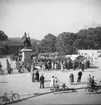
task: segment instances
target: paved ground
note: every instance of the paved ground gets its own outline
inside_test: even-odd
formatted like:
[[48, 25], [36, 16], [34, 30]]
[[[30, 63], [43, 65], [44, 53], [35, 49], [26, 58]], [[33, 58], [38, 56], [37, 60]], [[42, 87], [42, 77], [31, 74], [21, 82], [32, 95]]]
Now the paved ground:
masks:
[[[101, 66], [100, 68], [101, 63], [101, 59], [98, 59], [94, 61], [94, 65], [89, 69], [85, 70], [85, 72], [83, 74], [82, 80], [81, 84], [70, 85], [69, 80], [69, 75], [72, 71], [74, 74], [75, 78], [75, 82], [76, 84], [78, 70], [73, 71], [73, 70], [67, 72], [67, 71], [62, 72], [60, 71], [40, 71], [40, 74], [44, 74], [45, 78], [48, 81], [46, 82], [45, 83], [45, 87], [44, 89], [40, 89], [39, 87], [39, 83], [32, 83], [31, 80], [31, 75], [30, 73], [20, 74], [15, 74], [2, 76], [1, 74], [0, 79], [0, 95], [1, 95], [5, 92], [10, 92], [11, 90], [15, 92], [19, 93], [21, 101], [17, 103], [12, 103], [12, 105], [32, 105], [39, 104], [37, 105], [48, 104], [82, 104], [100, 104], [101, 100], [101, 94], [97, 94], [87, 95], [85, 94], [84, 87], [86, 86], [87, 76], [90, 74], [95, 76], [95, 78], [97, 81], [98, 83], [101, 79]], [[69, 88], [74, 88], [78, 89], [74, 92], [70, 91], [67, 93], [58, 93], [54, 95], [54, 94], [50, 92], [49, 87], [49, 82], [48, 82], [52, 76], [52, 75], [56, 76], [61, 82], [65, 82]], [[0, 60], [4, 66], [3, 66], [6, 70], [5, 63], [5, 58], [4, 60]], [[12, 62], [12, 63], [14, 67], [14, 62]]]

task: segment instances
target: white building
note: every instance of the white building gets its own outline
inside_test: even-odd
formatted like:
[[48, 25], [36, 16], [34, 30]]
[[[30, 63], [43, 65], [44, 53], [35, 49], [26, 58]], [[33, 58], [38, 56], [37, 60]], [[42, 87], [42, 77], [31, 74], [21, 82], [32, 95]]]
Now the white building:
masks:
[[82, 55], [88, 58], [89, 57], [97, 58], [101, 53], [101, 50], [78, 50], [78, 54], [81, 55]]

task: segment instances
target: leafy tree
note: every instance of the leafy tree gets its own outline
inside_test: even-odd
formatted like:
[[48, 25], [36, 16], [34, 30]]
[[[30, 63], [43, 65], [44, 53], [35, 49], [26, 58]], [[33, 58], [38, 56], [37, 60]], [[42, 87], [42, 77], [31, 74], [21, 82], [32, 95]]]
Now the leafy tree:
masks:
[[0, 29], [0, 55], [4, 54], [5, 53], [5, 49], [3, 48], [4, 46], [3, 45], [3, 41], [9, 40], [8, 39], [8, 38], [6, 34], [2, 31]]
[[95, 27], [97, 28], [92, 28], [80, 30], [77, 34], [77, 38], [81, 40], [81, 42], [79, 44], [79, 48], [81, 48], [88, 49], [89, 47], [93, 49], [97, 49], [101, 48], [101, 27]]
[[8, 36], [2, 31], [0, 29], [0, 41], [3, 41], [8, 40]]
[[68, 54], [72, 54], [77, 52], [78, 49], [101, 49], [101, 27], [97, 27], [95, 28], [81, 29], [79, 32], [75, 33], [68, 32], [64, 32], [60, 34], [56, 37], [54, 35], [50, 34], [50, 33], [45, 36], [43, 40], [41, 40], [40, 44], [36, 45], [34, 46], [36, 46], [35, 49], [37, 49], [37, 52], [42, 53], [48, 53], [57, 52], [62, 55]]
[[6, 43], [4, 46], [5, 54], [9, 54], [9, 52], [10, 50], [8, 45]]
[[48, 34], [44, 37], [45, 38], [41, 40], [40, 47], [40, 52], [43, 53], [51, 53], [52, 51], [52, 53], [56, 51], [56, 37], [53, 35], [49, 33], [50, 34]]
[[[75, 35], [74, 33], [64, 32], [60, 34], [59, 35], [57, 38], [57, 44], [55, 45], [57, 45], [56, 49], [57, 47], [57, 53], [58, 51], [61, 55], [70, 54], [71, 54], [71, 51], [69, 50], [75, 51], [71, 49], [73, 49], [73, 47], [72, 46], [76, 36]], [[72, 53], [73, 53], [73, 52], [72, 51]]]

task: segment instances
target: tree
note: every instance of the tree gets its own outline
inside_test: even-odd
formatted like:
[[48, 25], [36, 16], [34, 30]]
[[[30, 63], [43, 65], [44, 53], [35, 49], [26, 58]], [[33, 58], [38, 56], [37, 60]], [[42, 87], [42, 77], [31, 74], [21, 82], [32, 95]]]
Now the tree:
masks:
[[50, 53], [57, 52], [62, 55], [71, 54], [72, 54], [76, 53], [78, 49], [101, 49], [101, 27], [95, 27], [97, 28], [93, 28], [83, 29], [76, 33], [66, 32], [64, 32], [60, 34], [56, 37], [54, 35], [50, 34], [50, 33], [45, 36], [44, 39], [42, 39], [39, 45], [36, 45], [37, 50], [38, 49], [37, 51], [41, 53]]
[[84, 29], [80, 30], [77, 34], [76, 32], [77, 36], [77, 38], [80, 40], [79, 45], [78, 47], [81, 48], [88, 49], [88, 46], [93, 49], [97, 49], [101, 48], [101, 27], [97, 27], [95, 28]]
[[49, 33], [50, 34], [48, 34], [44, 37], [45, 38], [41, 40], [40, 47], [40, 52], [43, 53], [51, 53], [56, 52], [56, 37], [53, 35]]
[[4, 46], [5, 54], [9, 54], [9, 52], [10, 50], [8, 45], [6, 43]]
[[[57, 38], [57, 44], [56, 49], [57, 47], [57, 52], [59, 52], [59, 54], [64, 55], [74, 53], [73, 51], [75, 51], [71, 49], [73, 49], [75, 49], [71, 47], [73, 47], [73, 42], [74, 42], [76, 37], [74, 33], [66, 32], [64, 32], [60, 34], [59, 35]], [[70, 51], [71, 50], [72, 50], [72, 52]]]
[[4, 49], [2, 44], [4, 43], [2, 42], [8, 40], [8, 38], [6, 34], [2, 31], [0, 29], [0, 53], [1, 57], [4, 52]]
[[0, 41], [3, 41], [8, 40], [8, 36], [2, 31], [0, 29]]

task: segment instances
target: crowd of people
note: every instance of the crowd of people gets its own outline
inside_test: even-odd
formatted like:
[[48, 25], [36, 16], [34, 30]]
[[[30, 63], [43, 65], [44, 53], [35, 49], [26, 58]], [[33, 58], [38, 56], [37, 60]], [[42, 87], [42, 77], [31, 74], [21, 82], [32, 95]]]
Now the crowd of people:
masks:
[[[68, 85], [67, 87], [66, 84], [65, 83], [61, 83], [57, 77], [53, 76], [52, 76], [50, 84], [50, 90], [52, 90], [54, 88], [59, 88], [61, 86], [65, 85], [65, 88], [66, 86], [68, 89]], [[77, 81], [74, 80], [74, 74], [72, 73], [70, 73], [69, 80], [70, 78], [70, 82], [71, 86], [74, 82], [76, 83], [80, 83], [82, 78], [83, 73], [80, 69], [80, 71], [78, 71], [78, 74]], [[87, 80], [87, 87], [91, 87], [93, 90], [97, 85], [97, 83], [96, 83], [93, 75], [92, 77], [90, 73]]]
[[44, 77], [42, 73], [40, 77], [40, 75], [38, 70], [36, 69], [34, 64], [32, 64], [31, 69], [32, 81], [33, 82], [40, 82], [40, 88], [44, 88], [45, 77]]
[[[90, 76], [92, 75], [90, 73], [87, 80], [87, 87], [90, 87], [94, 88], [97, 84], [95, 81], [94, 76]], [[83, 72], [81, 70], [78, 72], [77, 83], [80, 83], [82, 78]], [[72, 73], [71, 72], [69, 77], [70, 79], [70, 84], [73, 84], [75, 82], [74, 79], [74, 74]]]
[[[73, 63], [71, 59], [69, 59], [67, 60], [62, 61], [56, 60], [58, 61], [54, 62], [51, 60], [49, 60], [45, 61], [44, 66], [43, 64], [44, 68], [45, 69], [49, 69], [47, 70], [55, 69], [55, 70], [59, 69], [63, 70], [64, 69], [69, 69], [67, 70], [73, 69], [75, 70], [74, 64], [75, 66], [74, 61]], [[40, 82], [40, 88], [44, 88], [45, 78], [43, 74], [40, 75], [39, 72], [35, 67], [35, 63], [33, 63], [31, 67], [32, 81], [33, 82]], [[79, 62], [78, 67], [80, 70], [79, 72], [78, 70], [78, 75], [77, 80], [74, 80], [74, 76], [73, 71], [71, 74], [70, 72], [69, 80], [70, 78], [70, 82], [71, 86], [75, 81], [78, 83], [80, 83], [82, 78], [83, 73], [85, 68], [85, 64], [84, 63], [86, 62]], [[53, 76], [52, 76], [50, 84], [50, 89], [52, 89], [54, 87], [59, 87], [60, 84], [61, 86], [61, 83], [57, 77]], [[90, 74], [88, 78], [87, 86], [95, 87], [96, 85], [94, 78], [94, 76], [90, 77], [92, 76]], [[7, 68], [7, 72], [8, 74], [12, 74], [13, 72], [13, 70], [10, 63], [8, 59], [6, 59]], [[16, 67], [20, 73], [22, 73], [21, 70], [22, 67], [25, 66], [23, 62], [22, 63], [18, 60], [16, 60]], [[2, 65], [0, 61], [0, 70], [2, 70]], [[89, 64], [86, 64], [86, 67], [89, 67]]]
[[[38, 70], [35, 68], [35, 64], [33, 62], [32, 66], [31, 70], [32, 68], [31, 72], [32, 78], [32, 82], [40, 82], [40, 88], [44, 88], [44, 86], [45, 78], [43, 74], [40, 75]], [[50, 81], [50, 89], [51, 91], [54, 87], [58, 87], [57, 88], [61, 85], [61, 83], [57, 77], [53, 76], [52, 77]], [[96, 83], [94, 79], [94, 76], [91, 77], [90, 73], [87, 81], [87, 86], [90, 87], [94, 88], [96, 85]], [[13, 73], [13, 69], [12, 69], [10, 64], [7, 58], [6, 60], [7, 68], [7, 72], [8, 74], [12, 74]], [[78, 74], [77, 81], [75, 82], [79, 83], [81, 82], [82, 77], [83, 73], [82, 68], [79, 72], [78, 70]], [[74, 76], [73, 71], [71, 74], [70, 72], [69, 80], [70, 78], [70, 82], [71, 86], [75, 81], [74, 78]], [[2, 65], [0, 61], [0, 71], [2, 69]]]
[[[34, 63], [33, 65], [31, 74], [32, 76], [32, 82], [40, 82], [40, 88], [44, 88], [45, 78], [43, 74], [40, 75], [38, 70], [36, 69]], [[66, 87], [65, 83], [61, 82], [60, 82], [58, 78], [54, 76], [52, 76], [52, 78], [50, 80], [50, 90], [52, 90], [54, 88], [58, 88], [62, 86], [64, 84]], [[78, 74], [77, 81], [75, 82], [80, 83], [82, 78], [83, 73], [80, 69], [80, 71], [78, 71]], [[74, 78], [74, 74], [72, 73], [70, 73], [69, 80], [70, 78], [70, 82], [71, 86], [75, 81]]]
[[[38, 70], [33, 69], [32, 76], [32, 82], [36, 82], [34, 81], [40, 82], [40, 88], [44, 88], [45, 78], [42, 73], [42, 75], [39, 75], [39, 74]], [[55, 88], [63, 87], [63, 84], [65, 88], [66, 86], [68, 89], [68, 85], [67, 87], [66, 84], [62, 82], [60, 82], [58, 78], [54, 76], [52, 76], [52, 78], [50, 80], [50, 90], [53, 90]], [[74, 82], [76, 83], [80, 83], [82, 79], [83, 72], [80, 70], [79, 72], [78, 70], [78, 75], [77, 80], [74, 80], [74, 74], [72, 73], [70, 73], [69, 80], [70, 78], [70, 82], [71, 86]], [[97, 85], [95, 81], [94, 76], [91, 77], [90, 73], [89, 76], [87, 80], [87, 87], [92, 87], [93, 88]]]
[[23, 69], [25, 67], [24, 63], [18, 60], [16, 60], [16, 69], [17, 69], [19, 73], [23, 73], [24, 72]]
[[55, 61], [50, 59], [46, 60], [45, 59], [41, 66], [41, 69], [46, 70], [60, 70], [58, 69], [62, 70], [67, 69], [67, 70], [74, 69], [72, 70], [78, 69], [82, 69], [84, 72], [84, 69], [86, 69], [90, 67], [90, 61], [89, 60], [85, 60], [81, 61], [83, 60], [77, 60], [79, 61], [75, 60], [74, 61], [69, 58], [66, 60], [55, 60]]
[[[87, 68], [91, 67], [90, 66], [90, 61], [88, 60], [74, 60], [74, 61], [69, 57], [65, 59], [54, 59], [56, 60], [51, 59], [47, 59], [41, 60], [41, 59], [37, 59], [38, 62], [37, 63], [33, 61], [35, 64], [36, 67], [38, 63], [39, 63], [40, 65], [40, 60], [41, 62], [40, 69], [45, 70], [59, 70], [64, 71], [65, 70], [69, 70], [74, 69], [72, 70], [81, 69], [83, 71]], [[30, 73], [30, 68], [32, 68], [22, 62], [19, 56], [17, 57], [16, 55], [15, 60], [16, 64], [14, 65], [16, 65], [16, 69], [17, 69], [19, 73], [24, 73], [24, 69], [27, 69]], [[8, 58], [6, 61], [7, 65], [7, 72], [8, 74], [12, 74], [13, 72], [13, 70], [9, 61], [8, 62]]]

